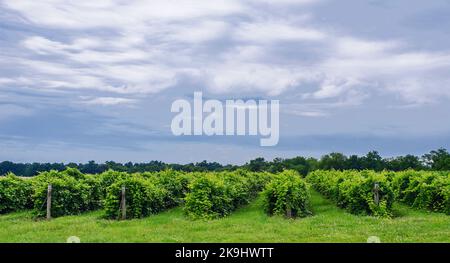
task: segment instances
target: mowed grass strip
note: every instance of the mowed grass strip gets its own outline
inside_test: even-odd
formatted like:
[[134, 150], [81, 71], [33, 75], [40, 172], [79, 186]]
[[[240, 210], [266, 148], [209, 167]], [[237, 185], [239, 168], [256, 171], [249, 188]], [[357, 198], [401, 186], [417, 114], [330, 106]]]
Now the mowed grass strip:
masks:
[[287, 219], [277, 216], [267, 216], [264, 212], [261, 196], [249, 205], [236, 211], [227, 217], [214, 220], [192, 220], [187, 218], [180, 207], [146, 218], [124, 221], [105, 220], [103, 211], [90, 212], [82, 215], [61, 217], [48, 221], [42, 220], [36, 221], [31, 212], [20, 212], [0, 216], [0, 242], [65, 242], [68, 236], [79, 236], [82, 242], [254, 242], [258, 243], [271, 242], [365, 242], [369, 236], [378, 236], [382, 242], [450, 242], [450, 217], [443, 214], [417, 210], [395, 203], [394, 208], [395, 217], [391, 219], [383, 219], [367, 216], [355, 216], [337, 207], [312, 189], [311, 198], [314, 215], [310, 217], [297, 219]]

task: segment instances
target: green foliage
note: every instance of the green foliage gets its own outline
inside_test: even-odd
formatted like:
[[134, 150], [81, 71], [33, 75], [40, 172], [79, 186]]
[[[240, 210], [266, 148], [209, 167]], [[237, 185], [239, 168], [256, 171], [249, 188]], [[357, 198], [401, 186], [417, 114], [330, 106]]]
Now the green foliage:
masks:
[[326, 170], [333, 169], [340, 170], [344, 170], [347, 161], [347, 157], [341, 153], [333, 153], [326, 155], [322, 156], [322, 157], [320, 161], [320, 168]]
[[193, 172], [209, 172], [234, 171], [241, 168], [256, 172], [267, 171], [274, 173], [282, 172], [284, 170], [294, 170], [305, 176], [310, 172], [318, 169], [329, 170], [333, 169], [338, 170], [369, 170], [382, 171], [386, 170], [395, 171], [403, 171], [408, 169], [421, 170], [444, 171], [450, 171], [450, 153], [445, 149], [441, 148], [433, 151], [420, 157], [412, 155], [408, 155], [391, 158], [382, 158], [377, 151], [372, 151], [363, 156], [359, 156], [355, 155], [347, 156], [341, 153], [331, 153], [323, 156], [319, 159], [311, 158], [305, 158], [300, 156], [289, 159], [276, 158], [272, 161], [268, 161], [263, 158], [257, 158], [241, 166], [231, 165], [222, 165], [216, 162], [210, 162], [204, 161], [196, 163], [191, 163], [183, 165], [179, 164], [169, 164], [158, 161], [153, 161], [146, 163], [136, 163], [128, 162], [123, 164], [110, 161], [100, 164], [93, 161], [83, 164], [70, 163], [66, 165], [62, 163], [15, 163], [8, 161], [0, 162], [0, 175], [4, 175], [11, 172], [19, 176], [23, 176], [28, 177], [37, 175], [40, 172], [53, 170], [62, 171], [68, 167], [76, 168], [83, 173], [95, 174], [99, 174], [109, 170], [131, 173], [156, 172], [172, 169], [176, 171]]
[[[117, 218], [120, 213], [120, 195], [122, 186], [126, 186], [127, 218], [139, 218], [157, 213], [185, 202], [185, 213], [192, 218], [212, 219], [226, 216], [238, 208], [249, 203], [263, 188], [266, 213], [287, 215], [287, 210], [294, 218], [310, 215], [307, 186], [297, 171], [302, 169], [298, 166], [295, 171], [285, 171], [276, 176], [266, 172], [254, 172], [239, 169], [234, 171], [212, 172], [184, 172], [168, 169], [158, 172], [128, 173], [109, 170], [98, 175], [84, 174], [74, 168], [68, 168], [63, 171], [55, 171], [43, 172], [31, 179], [22, 179], [11, 174], [0, 178], [0, 214], [34, 207], [37, 216], [45, 216], [46, 210], [47, 186], [52, 183], [52, 217], [71, 215], [101, 208], [104, 204], [108, 218]], [[409, 170], [401, 172], [376, 172], [368, 170], [360, 171], [352, 170], [332, 171], [314, 171], [307, 176], [307, 180], [321, 193], [336, 202], [338, 206], [346, 209], [353, 214], [365, 214], [389, 218], [394, 197], [398, 200], [414, 207], [450, 214], [450, 172], [431, 172]], [[282, 160], [276, 160], [277, 166], [274, 170], [279, 171]], [[375, 191], [379, 197], [378, 203], [375, 202]], [[372, 159], [379, 159], [374, 152]]]
[[94, 210], [102, 208], [102, 204], [104, 199], [105, 199], [104, 190], [101, 184], [101, 180], [98, 176], [94, 175], [85, 175], [83, 180], [81, 181], [88, 186], [90, 199], [88, 205], [87, 210]]
[[121, 213], [120, 208], [121, 195], [122, 187], [125, 187], [126, 197], [127, 218], [140, 218], [154, 214], [180, 204], [188, 190], [188, 185], [192, 175], [170, 170], [163, 171], [154, 173], [132, 174], [119, 173], [110, 171], [104, 174], [102, 178], [103, 183], [113, 182], [107, 189], [107, 193], [105, 203], [106, 216], [109, 218], [119, 218]]
[[423, 158], [427, 164], [432, 170], [441, 171], [450, 171], [450, 153], [445, 149], [442, 148], [437, 150], [432, 151], [428, 154], [424, 154]]
[[81, 173], [78, 169], [74, 168], [71, 168], [69, 167], [63, 171], [59, 172], [63, 175], [65, 175], [73, 178], [77, 180], [82, 180], [86, 178], [85, 174]]
[[288, 217], [305, 217], [312, 214], [310, 206], [310, 197], [308, 185], [300, 176], [296, 171], [284, 171], [276, 176], [272, 181], [268, 183], [263, 193], [264, 201], [264, 207], [267, 214], [274, 215], [272, 214], [280, 215], [284, 215]]
[[107, 188], [113, 184], [124, 179], [129, 178], [130, 174], [125, 172], [121, 172], [110, 170], [108, 170], [98, 175], [98, 180], [100, 181], [100, 185], [102, 192], [102, 199], [106, 198], [108, 192]]
[[165, 188], [168, 192], [167, 200], [165, 201], [168, 207], [176, 206], [183, 202], [185, 196], [188, 191], [188, 186], [190, 181], [194, 177], [200, 173], [186, 173], [172, 170], [168, 169], [160, 172], [152, 173], [144, 173], [141, 175], [149, 179], [156, 185], [159, 187]]
[[211, 219], [221, 217], [228, 215], [239, 207], [250, 202], [271, 178], [271, 175], [267, 173], [256, 173], [239, 170], [234, 172], [208, 173], [198, 176], [193, 180], [189, 186], [189, 191], [186, 196], [185, 201], [185, 211], [188, 216], [195, 219]]
[[57, 220], [41, 222], [32, 219], [29, 212], [24, 212], [7, 215], [0, 215], [0, 243], [55, 243], [64, 242], [68, 235], [77, 235], [86, 243], [96, 242], [117, 243], [146, 243], [150, 242], [163, 243], [217, 242], [264, 243], [270, 242], [275, 243], [324, 242], [359, 243], [366, 242], [368, 235], [376, 235], [385, 243], [450, 243], [450, 229], [448, 216], [438, 213], [431, 213], [427, 211], [414, 209], [402, 204], [396, 204], [395, 209], [401, 214], [401, 218], [375, 220], [371, 218], [351, 215], [338, 208], [315, 191], [311, 191], [311, 202], [317, 213], [314, 217], [308, 217], [301, 220], [286, 220], [281, 217], [269, 217], [265, 215], [262, 205], [262, 196], [228, 217], [213, 222], [200, 220], [193, 221], [186, 217], [181, 208], [176, 208], [149, 218], [127, 222], [106, 222], [101, 217], [103, 211], [88, 213], [77, 216], [64, 217]]
[[185, 210], [187, 215], [193, 218], [201, 218], [210, 219], [225, 215], [231, 210], [230, 205], [226, 206], [228, 204], [233, 200], [229, 200], [225, 194], [225, 187], [223, 181], [217, 178], [213, 174], [208, 174], [194, 179], [190, 186], [190, 192], [186, 195], [185, 202]]
[[411, 191], [406, 192], [407, 188], [408, 189], [413, 178], [420, 177], [421, 175], [421, 171], [408, 170], [407, 171], [395, 173], [390, 175], [390, 177], [395, 195], [396, 200], [398, 200], [407, 203], [412, 203], [416, 197], [411, 195]]
[[387, 170], [396, 171], [405, 171], [409, 169], [421, 170], [425, 169], [419, 157], [412, 155], [407, 155], [405, 156], [401, 156], [393, 158], [388, 159], [386, 168]]
[[154, 214], [155, 214], [167, 208], [165, 201], [168, 197], [169, 193], [166, 189], [158, 187], [154, 184], [150, 182], [150, 180], [137, 175], [135, 176], [131, 176], [120, 180], [108, 187], [108, 193], [105, 202], [105, 206], [106, 216], [109, 218], [119, 218], [121, 214], [120, 207], [122, 187], [125, 187], [126, 213], [127, 219], [134, 218], [140, 218]]
[[100, 207], [100, 194], [101, 190], [100, 185], [100, 181], [92, 176], [82, 174], [77, 170], [73, 168], [68, 168], [67, 170], [60, 172], [56, 171], [44, 172], [32, 179], [33, 188], [34, 192], [33, 196], [34, 204], [34, 209], [37, 216], [46, 216], [46, 211], [47, 193], [48, 185], [52, 184], [52, 198], [51, 213], [52, 217], [57, 217], [67, 215], [73, 215], [96, 209]]
[[[337, 203], [338, 206], [347, 209], [350, 213], [357, 214], [364, 214], [385, 217], [391, 216], [392, 205], [394, 198], [394, 193], [390, 182], [385, 174], [367, 170], [359, 172], [357, 171], [335, 171], [314, 171], [308, 175], [307, 180], [320, 192]], [[375, 203], [375, 185], [377, 185], [379, 198], [378, 204]]]
[[424, 209], [428, 209], [432, 211], [442, 212], [450, 215], [450, 173], [446, 172], [418, 172], [411, 170], [408, 171], [400, 172], [393, 176], [392, 181], [397, 200], [405, 203], [413, 207]]
[[31, 208], [32, 204], [31, 198], [32, 194], [32, 188], [31, 184], [29, 180], [19, 178], [13, 174], [9, 174], [3, 177], [0, 177], [0, 214]]

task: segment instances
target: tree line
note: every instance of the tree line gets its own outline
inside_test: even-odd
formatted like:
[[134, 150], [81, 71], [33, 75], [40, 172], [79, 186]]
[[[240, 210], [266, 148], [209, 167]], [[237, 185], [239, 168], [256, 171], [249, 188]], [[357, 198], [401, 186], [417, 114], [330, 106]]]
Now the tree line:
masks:
[[16, 163], [8, 161], [4, 161], [0, 163], [0, 176], [11, 172], [19, 176], [29, 177], [39, 174], [40, 172], [53, 170], [60, 171], [64, 170], [68, 167], [77, 169], [83, 173], [92, 174], [96, 174], [101, 173], [110, 169], [112, 170], [132, 173], [141, 172], [155, 172], [170, 169], [177, 171], [193, 172], [216, 171], [231, 171], [242, 168], [252, 171], [266, 171], [274, 173], [288, 169], [297, 171], [303, 175], [307, 175], [310, 171], [319, 170], [364, 170], [366, 169], [378, 171], [386, 170], [395, 171], [401, 171], [410, 169], [421, 170], [450, 171], [450, 154], [446, 149], [442, 148], [431, 152], [422, 156], [408, 155], [389, 158], [384, 158], [376, 151], [372, 151], [363, 156], [353, 155], [347, 156], [341, 153], [336, 152], [325, 155], [320, 158], [304, 157], [299, 156], [292, 158], [275, 158], [272, 162], [260, 157], [250, 161], [243, 165], [225, 165], [215, 162], [210, 162], [204, 161], [195, 163], [183, 164], [171, 164], [158, 161], [151, 161], [147, 163], [138, 163], [128, 162], [123, 164], [112, 161], [108, 161], [104, 163], [96, 163], [94, 160], [87, 163]]

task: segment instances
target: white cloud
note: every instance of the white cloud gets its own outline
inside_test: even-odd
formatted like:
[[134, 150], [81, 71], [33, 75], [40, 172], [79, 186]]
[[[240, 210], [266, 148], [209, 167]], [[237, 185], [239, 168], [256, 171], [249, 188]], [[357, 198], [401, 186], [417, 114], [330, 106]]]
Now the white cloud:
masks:
[[450, 80], [443, 80], [436, 78], [429, 78], [425, 77], [419, 78], [416, 76], [410, 76], [410, 77], [388, 83], [386, 85], [386, 92], [391, 92], [392, 94], [396, 94], [402, 99], [408, 103], [407, 106], [424, 104], [435, 103], [445, 98], [445, 97], [450, 98]]
[[64, 51], [83, 51], [84, 49], [95, 48], [100, 47], [102, 43], [100, 40], [93, 38], [81, 38], [77, 39], [71, 44], [67, 44], [56, 41], [53, 41], [43, 37], [39, 36], [35, 36], [27, 38], [23, 41], [23, 45], [28, 48], [40, 54], [58, 53]]
[[121, 49], [118, 49], [114, 51], [104, 50], [99, 51], [94, 48], [102, 47], [108, 49], [114, 48], [114, 46], [109, 45], [110, 43], [94, 39], [88, 39], [84, 38], [80, 39], [76, 39], [71, 43], [66, 44], [57, 41], [53, 41], [39, 36], [34, 36], [23, 41], [23, 45], [27, 48], [41, 55], [61, 55], [73, 61], [81, 63], [114, 63], [144, 60], [151, 58], [152, 54], [151, 52], [145, 52], [142, 50], [133, 48], [129, 48], [125, 50]]
[[[335, 45], [331, 47], [330, 55], [315, 68], [324, 74], [324, 80], [318, 91], [313, 94], [306, 94], [306, 96], [319, 99], [342, 96], [347, 90], [364, 89], [368, 91], [373, 90], [383, 93], [392, 93], [409, 103], [426, 103], [435, 101], [440, 96], [450, 97], [450, 93], [447, 85], [436, 85], [436, 79], [442, 79], [441, 70], [450, 70], [450, 53], [438, 52], [426, 52], [404, 51], [400, 48], [404, 45], [397, 41], [370, 41], [353, 38], [339, 38]], [[449, 83], [448, 79], [443, 83]]]
[[15, 84], [35, 85], [42, 89], [89, 89], [122, 94], [129, 93], [155, 93], [160, 91], [175, 84], [177, 80], [176, 75], [172, 70], [163, 67], [150, 64], [142, 64], [138, 65], [130, 64], [120, 65], [122, 64], [112, 65], [98, 65], [92, 68], [88, 67], [75, 67], [61, 63], [57, 63], [23, 59], [18, 62], [24, 65], [22, 66], [34, 72], [30, 78], [21, 78], [25, 81], [16, 82]]
[[[298, 26], [287, 19], [283, 20], [277, 19], [270, 22], [261, 22], [253, 16], [260, 12], [256, 8], [262, 2], [228, 0], [199, 2], [194, 0], [168, 1], [133, 1], [125, 3], [118, 1], [84, 1], [70, 2], [55, 0], [42, 1], [38, 4], [27, 0], [19, 2], [15, 1], [5, 1], [4, 5], [19, 12], [31, 22], [44, 27], [87, 30], [106, 28], [114, 30], [108, 37], [102, 37], [94, 33], [62, 40], [50, 39], [40, 36], [30, 36], [23, 41], [23, 46], [41, 56], [37, 59], [29, 58], [18, 59], [19, 63], [33, 70], [31, 78], [42, 88], [55, 89], [95, 89], [106, 92], [125, 93], [154, 93], [175, 85], [179, 74], [190, 74], [211, 85], [206, 87], [215, 92], [256, 91], [277, 95], [284, 91], [297, 85], [306, 73], [300, 74], [298, 68], [281, 64], [276, 66], [260, 61], [267, 51], [267, 44], [289, 41], [319, 41], [325, 37], [325, 33], [304, 25]], [[208, 48], [207, 41], [228, 37], [228, 41], [251, 42], [234, 48], [231, 43], [232, 52], [226, 48], [221, 50], [214, 56], [197, 47]], [[249, 22], [229, 24], [224, 17], [233, 15], [249, 16]], [[264, 4], [273, 4], [279, 6], [295, 4], [310, 4], [314, 1], [264, 1]], [[303, 17], [304, 13], [295, 17]]]
[[127, 85], [120, 89], [119, 92], [126, 93], [155, 93], [171, 86], [175, 85], [177, 81], [176, 74], [173, 70], [160, 66], [149, 64], [144, 64], [140, 65], [120, 65], [106, 66], [97, 70], [94, 70], [94, 74], [101, 76], [109, 76], [111, 79], [119, 81], [121, 83], [126, 83]]
[[337, 97], [348, 91], [356, 86], [363, 86], [364, 83], [354, 79], [325, 79], [318, 90], [311, 94], [304, 94], [303, 98], [325, 99]]
[[352, 57], [370, 57], [379, 55], [383, 53], [394, 49], [400, 47], [400, 43], [393, 41], [370, 41], [348, 37], [345, 37], [337, 40], [336, 48], [337, 54], [341, 56]]
[[382, 53], [375, 57], [362, 56], [349, 58], [345, 57], [332, 57], [325, 61], [320, 67], [328, 72], [341, 75], [366, 77], [371, 76], [380, 76], [387, 75], [400, 77], [403, 74], [409, 74], [421, 72], [427, 72], [441, 68], [450, 66], [450, 54], [429, 53]]
[[[316, 90], [307, 92], [301, 98], [308, 100], [360, 101], [376, 92], [393, 94], [410, 103], [426, 103], [435, 101], [434, 97], [450, 97], [448, 90], [449, 78], [439, 72], [448, 70], [450, 66], [450, 52], [415, 51], [402, 40], [369, 40], [350, 35], [344, 36], [330, 29], [319, 28], [313, 20], [314, 16], [300, 8], [321, 0], [248, 0], [244, 1], [230, 0], [205, 1], [187, 0], [120, 1], [116, 0], [82, 1], [45, 0], [39, 2], [28, 0], [19, 1], [5, 0], [1, 6], [16, 11], [31, 24], [47, 30], [64, 30], [62, 36], [27, 35], [21, 42], [24, 49], [17, 49], [17, 53], [0, 62], [1, 67], [16, 68], [22, 75], [14, 77], [6, 76], [0, 80], [0, 86], [10, 85], [12, 79], [16, 85], [24, 85], [38, 89], [93, 89], [107, 93], [131, 94], [138, 93], [156, 93], [176, 85], [181, 75], [190, 75], [208, 86], [202, 87], [218, 93], [258, 92], [273, 96], [295, 89], [301, 92], [304, 85], [316, 85]], [[295, 4], [295, 14], [288, 11]]]
[[228, 24], [224, 22], [220, 21], [206, 21], [204, 22], [195, 23], [187, 25], [177, 25], [173, 26], [172, 31], [167, 33], [169, 40], [179, 42], [195, 43], [199, 43], [208, 41], [216, 39], [220, 37], [225, 33], [228, 28]]
[[265, 22], [249, 23], [245, 23], [241, 25], [235, 33], [235, 37], [237, 41], [247, 41], [261, 43], [273, 42], [282, 41], [312, 41], [323, 40], [326, 36], [326, 34], [318, 30], [312, 29], [310, 28], [292, 25], [286, 22], [274, 21], [263, 21]]
[[5, 84], [9, 84], [14, 83], [14, 79], [10, 78], [0, 78], [0, 85]]
[[68, 2], [63, 0], [45, 0], [37, 2], [32, 0], [24, 0], [20, 1], [10, 0], [5, 0], [4, 5], [9, 8], [20, 12], [33, 23], [45, 26], [61, 28], [69, 28], [83, 29], [104, 27], [105, 28], [122, 29], [138, 27], [156, 20], [174, 21], [212, 16], [223, 16], [243, 12], [245, 8], [240, 1], [230, 0], [201, 1], [193, 0], [149, 0], [145, 1], [135, 0], [128, 1], [110, 0], [104, 0], [90, 1], [84, 0]]
[[314, 110], [310, 111], [292, 110], [286, 110], [285, 113], [294, 115], [304, 117], [316, 118], [321, 117], [325, 117], [329, 115], [329, 114], [323, 111], [316, 111]]
[[306, 72], [302, 72], [299, 70], [286, 67], [279, 67], [262, 64], [252, 63], [248, 63], [228, 61], [227, 63], [222, 65], [211, 68], [205, 72], [210, 78], [210, 82], [208, 83], [212, 90], [219, 93], [240, 92], [259, 92], [274, 96], [278, 95], [290, 88], [297, 86], [301, 81], [311, 77]]
[[118, 105], [127, 105], [136, 103], [136, 100], [127, 98], [111, 97], [98, 97], [96, 98], [82, 100], [81, 103], [91, 105], [111, 106]]

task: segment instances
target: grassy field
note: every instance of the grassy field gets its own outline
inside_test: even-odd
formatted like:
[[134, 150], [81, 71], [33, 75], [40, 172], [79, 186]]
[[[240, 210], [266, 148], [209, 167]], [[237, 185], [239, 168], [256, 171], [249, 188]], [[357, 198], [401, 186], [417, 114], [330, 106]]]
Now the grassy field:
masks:
[[450, 242], [450, 216], [441, 214], [415, 210], [399, 204], [395, 204], [395, 217], [391, 219], [380, 219], [371, 217], [351, 215], [338, 208], [332, 203], [313, 191], [312, 200], [315, 215], [311, 217], [293, 220], [289, 220], [279, 217], [270, 217], [264, 214], [260, 198], [226, 218], [209, 221], [193, 221], [186, 218], [181, 208], [176, 208], [160, 214], [139, 220], [119, 221], [106, 220], [102, 218], [103, 212], [99, 211], [76, 216], [59, 217], [51, 221], [36, 221], [30, 212], [22, 212], [0, 216], [0, 242], [65, 242], [68, 236], [78, 236], [82, 242], [257, 242], [365, 242], [369, 236], [378, 236], [382, 242]]

